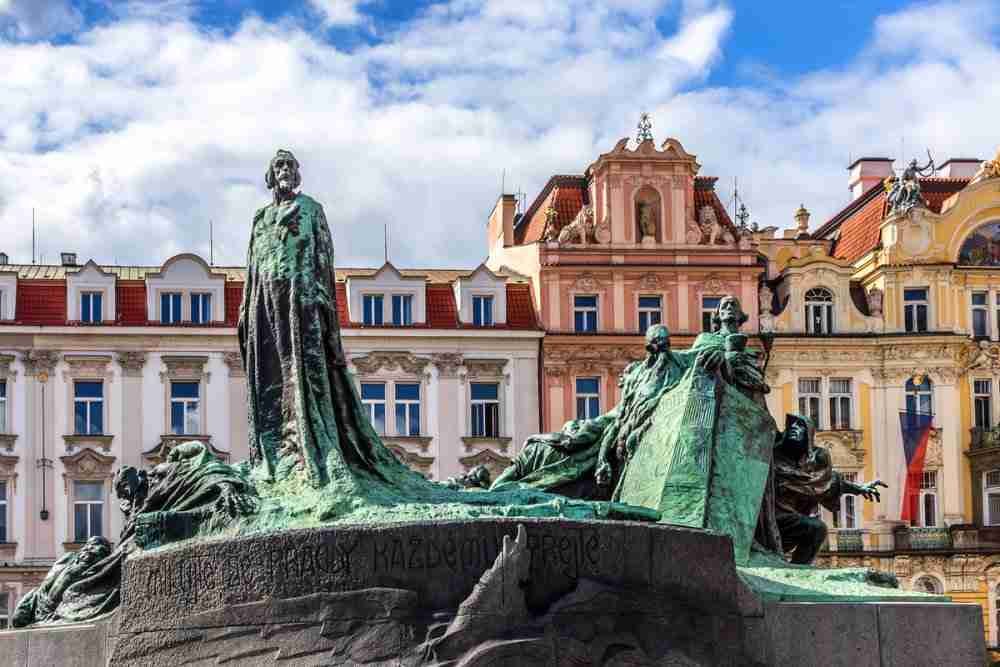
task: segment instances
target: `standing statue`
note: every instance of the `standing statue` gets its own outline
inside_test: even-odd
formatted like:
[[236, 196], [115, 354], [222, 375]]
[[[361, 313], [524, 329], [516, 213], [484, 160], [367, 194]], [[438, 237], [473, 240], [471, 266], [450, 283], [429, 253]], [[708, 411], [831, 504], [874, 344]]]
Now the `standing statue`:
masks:
[[656, 232], [656, 223], [655, 214], [653, 209], [653, 205], [647, 202], [639, 202], [638, 206], [639, 212], [639, 226], [642, 236], [642, 240], [648, 239], [655, 240]]
[[279, 150], [268, 166], [264, 181], [273, 193], [273, 202], [258, 210], [253, 219], [247, 262], [247, 275], [238, 326], [239, 343], [248, 380], [249, 438], [251, 457], [268, 481], [295, 471], [302, 471], [313, 486], [324, 486], [334, 478], [349, 494], [355, 483], [354, 472], [382, 478], [385, 467], [400, 465], [382, 444], [370, 424], [347, 369], [338, 323], [332, 239], [321, 204], [298, 190], [301, 180], [299, 163], [290, 151]]
[[739, 331], [749, 317], [742, 309], [739, 299], [729, 295], [721, 298], [712, 318], [713, 331], [699, 334], [690, 350], [698, 354], [698, 364], [710, 370], [718, 370], [725, 380], [759, 402], [763, 403], [762, 395], [770, 392], [760, 365], [758, 351], [746, 347], [748, 338]]
[[888, 195], [887, 200], [890, 213], [904, 214], [915, 207], [925, 205], [922, 195], [919, 178], [932, 175], [935, 170], [934, 161], [928, 150], [928, 161], [923, 167], [919, 166], [916, 159], [912, 159], [899, 178], [887, 182]]
[[786, 418], [786, 430], [779, 435], [774, 452], [774, 464], [776, 491], [776, 517], [784, 551], [790, 554], [791, 563], [811, 564], [826, 538], [828, 530], [819, 516], [820, 505], [834, 512], [838, 510], [840, 497], [845, 494], [860, 495], [870, 501], [880, 501], [879, 487], [887, 488], [886, 484], [877, 479], [867, 484], [858, 485], [847, 480], [833, 469], [829, 450], [814, 445], [814, 428], [809, 419], [799, 415], [788, 414]]

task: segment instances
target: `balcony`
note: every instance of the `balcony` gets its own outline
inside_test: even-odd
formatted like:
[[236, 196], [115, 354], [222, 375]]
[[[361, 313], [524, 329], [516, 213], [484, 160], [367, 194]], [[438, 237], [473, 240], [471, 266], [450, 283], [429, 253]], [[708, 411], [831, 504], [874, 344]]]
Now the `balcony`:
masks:
[[996, 426], [991, 429], [987, 429], [974, 427], [970, 429], [971, 439], [970, 450], [980, 450], [1000, 447], [1000, 426]]
[[893, 530], [894, 547], [897, 551], [920, 550], [934, 550], [951, 549], [953, 545], [951, 533], [948, 527], [925, 527], [899, 526]]

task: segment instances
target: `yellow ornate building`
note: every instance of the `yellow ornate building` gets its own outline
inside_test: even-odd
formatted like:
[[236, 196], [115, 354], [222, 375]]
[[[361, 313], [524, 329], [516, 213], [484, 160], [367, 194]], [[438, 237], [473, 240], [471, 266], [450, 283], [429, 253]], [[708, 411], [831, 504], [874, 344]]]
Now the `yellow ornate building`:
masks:
[[[988, 645], [1000, 644], [1000, 358], [1000, 153], [990, 162], [953, 159], [923, 175], [915, 163], [897, 178], [887, 158], [861, 158], [849, 167], [852, 201], [831, 219], [810, 232], [805, 208], [796, 212], [797, 227], [776, 238], [773, 228], [755, 234], [755, 243], [769, 266], [759, 294], [761, 331], [774, 331], [775, 339], [767, 373], [772, 389], [768, 403], [775, 416], [794, 411], [809, 414], [818, 424], [817, 443], [829, 447], [838, 468], [863, 480], [879, 478], [891, 485], [879, 504], [862, 502], [860, 498], [843, 498], [839, 512], [825, 516], [832, 530], [820, 563], [831, 566], [868, 565], [896, 573], [904, 587], [944, 592], [956, 600], [982, 604]], [[906, 465], [899, 413], [907, 410], [933, 413], [933, 425], [919, 490], [918, 515], [905, 522], [900, 520]]]

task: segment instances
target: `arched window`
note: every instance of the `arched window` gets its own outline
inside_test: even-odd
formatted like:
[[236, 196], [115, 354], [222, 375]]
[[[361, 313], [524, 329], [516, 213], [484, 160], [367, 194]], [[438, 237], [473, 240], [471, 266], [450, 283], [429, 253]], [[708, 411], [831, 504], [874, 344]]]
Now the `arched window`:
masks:
[[934, 595], [939, 595], [943, 593], [943, 586], [937, 578], [929, 575], [922, 575], [915, 580], [914, 583], [913, 590]]
[[833, 295], [831, 291], [825, 288], [812, 288], [805, 293], [805, 308], [806, 328], [808, 333], [817, 334], [829, 334], [833, 332]]
[[[919, 376], [908, 379], [905, 386], [906, 398], [906, 412], [928, 414], [933, 414], [933, 390], [931, 380], [926, 376]], [[914, 382], [915, 378], [919, 383]]]

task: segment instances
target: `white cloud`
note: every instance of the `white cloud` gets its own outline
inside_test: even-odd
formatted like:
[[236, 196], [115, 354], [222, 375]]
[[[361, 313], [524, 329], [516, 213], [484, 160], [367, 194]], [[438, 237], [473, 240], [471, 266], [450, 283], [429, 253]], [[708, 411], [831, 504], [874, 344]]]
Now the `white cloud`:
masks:
[[68, 33], [79, 29], [82, 24], [82, 14], [67, 0], [0, 0], [0, 29], [14, 37], [30, 39]]
[[[982, 154], [997, 143], [992, 116], [1000, 105], [1000, 52], [984, 27], [1000, 13], [992, 4], [975, 5], [976, 19], [963, 19], [967, 5], [922, 5], [912, 12], [935, 11], [930, 21], [908, 11], [879, 19], [875, 39], [858, 58], [838, 68], [763, 89], [698, 87], [721, 56], [731, 10], [712, 2], [685, 2], [677, 30], [663, 36], [653, 21], [666, 6], [661, 0], [549, 0], [520, 4], [487, 0], [454, 0], [434, 6], [371, 48], [345, 54], [293, 22], [271, 24], [249, 17], [232, 34], [201, 30], [184, 16], [126, 16], [78, 35], [70, 45], [0, 43], [0, 62], [17, 62], [0, 80], [3, 119], [0, 123], [0, 249], [23, 262], [30, 257], [30, 215], [35, 206], [47, 260], [68, 249], [99, 261], [158, 262], [179, 251], [208, 252], [208, 220], [215, 221], [216, 257], [220, 262], [242, 262], [252, 211], [267, 200], [262, 171], [275, 147], [293, 148], [304, 165], [304, 189], [325, 204], [342, 266], [380, 262], [383, 224], [392, 226], [393, 259], [402, 265], [474, 266], [485, 254], [485, 219], [499, 191], [500, 173], [532, 197], [550, 174], [579, 171], [622, 136], [633, 134], [639, 110], [652, 110], [656, 137], [677, 136], [725, 189], [737, 175], [760, 223], [786, 225], [801, 200], [821, 219], [845, 202], [848, 154], [885, 153], [898, 157], [901, 134], [910, 153]], [[902, 46], [903, 35], [914, 46], [943, 26], [963, 48], [949, 51]], [[899, 36], [893, 51], [882, 40]]]
[[307, 0], [322, 17], [325, 23], [331, 26], [355, 25], [362, 22], [363, 16], [359, 9], [359, 5], [363, 4], [363, 0]]

